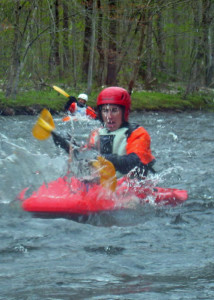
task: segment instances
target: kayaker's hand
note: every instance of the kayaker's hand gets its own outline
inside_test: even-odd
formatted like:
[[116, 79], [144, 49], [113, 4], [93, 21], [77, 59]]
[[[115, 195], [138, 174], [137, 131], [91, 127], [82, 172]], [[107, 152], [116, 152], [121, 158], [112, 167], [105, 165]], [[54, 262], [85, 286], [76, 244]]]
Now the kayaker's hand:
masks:
[[77, 99], [75, 97], [71, 96], [69, 96], [69, 101], [71, 105], [73, 102], [77, 102]]
[[67, 111], [72, 103], [77, 102], [77, 99], [75, 97], [71, 96], [69, 96], [69, 98], [67, 99], [69, 99], [65, 105], [64, 107], [65, 111]]
[[68, 154], [70, 151], [70, 145], [69, 141], [65, 138], [63, 137], [59, 134], [58, 133], [53, 131], [52, 134], [53, 140], [56, 146], [60, 147], [66, 151]]

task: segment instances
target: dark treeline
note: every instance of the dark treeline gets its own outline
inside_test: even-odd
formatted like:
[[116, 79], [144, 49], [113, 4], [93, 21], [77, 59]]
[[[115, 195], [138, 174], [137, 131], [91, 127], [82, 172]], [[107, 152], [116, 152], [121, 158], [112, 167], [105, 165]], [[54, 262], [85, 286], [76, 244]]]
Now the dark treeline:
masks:
[[90, 94], [92, 88], [111, 85], [120, 85], [126, 88], [131, 92], [134, 87], [140, 86], [147, 90], [156, 84], [167, 84], [171, 82], [184, 83], [186, 95], [197, 90], [202, 86], [209, 87], [214, 87], [214, 42], [213, 18], [214, 14], [214, 0], [90, 0], [80, 1], [76, 0], [1, 0], [0, 5], [1, 12], [0, 27], [1, 52], [0, 59], [0, 67], [1, 85], [6, 97], [14, 97], [19, 91], [23, 84], [36, 88], [41, 88], [47, 86], [52, 82], [58, 82], [65, 83], [74, 88], [80, 85]]

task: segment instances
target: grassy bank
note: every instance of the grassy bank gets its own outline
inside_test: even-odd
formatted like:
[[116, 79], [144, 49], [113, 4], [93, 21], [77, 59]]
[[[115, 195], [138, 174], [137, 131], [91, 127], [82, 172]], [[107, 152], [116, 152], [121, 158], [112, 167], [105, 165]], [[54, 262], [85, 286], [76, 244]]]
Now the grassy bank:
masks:
[[182, 94], [177, 93], [177, 94], [164, 93], [156, 92], [147, 92], [141, 91], [143, 92], [137, 92], [133, 93], [132, 98], [132, 110], [140, 110], [144, 109], [149, 110], [173, 110], [177, 111], [194, 110], [210, 110], [214, 111], [214, 95], [206, 93], [199, 93], [189, 96], [185, 100]]
[[[194, 95], [189, 96], [184, 100], [181, 94], [177, 93], [175, 94], [155, 92], [141, 91], [135, 91], [132, 95], [132, 111], [153, 110], [155, 111], [158, 110], [164, 111], [165, 110], [184, 111], [189, 110], [205, 110], [214, 111], [214, 97], [213, 93], [202, 92]], [[5, 98], [3, 92], [0, 92], [0, 109], [2, 113], [6, 109], [10, 109], [20, 113], [24, 108], [30, 108], [35, 111], [40, 111], [43, 107], [47, 108], [53, 112], [58, 112], [62, 111], [65, 104], [68, 99], [64, 96], [58, 93], [50, 87], [43, 91], [29, 91], [21, 93], [14, 99], [9, 99]], [[88, 105], [95, 107], [96, 105], [96, 99], [99, 91], [92, 93], [89, 97]], [[66, 90], [67, 93], [73, 96], [78, 97], [79, 91], [76, 93], [72, 91]]]

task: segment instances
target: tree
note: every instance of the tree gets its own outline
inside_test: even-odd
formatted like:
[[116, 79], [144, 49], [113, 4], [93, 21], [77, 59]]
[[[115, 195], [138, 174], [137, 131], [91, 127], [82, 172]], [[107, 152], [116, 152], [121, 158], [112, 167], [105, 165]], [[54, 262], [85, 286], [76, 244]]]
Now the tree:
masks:
[[97, 77], [97, 82], [98, 86], [102, 86], [104, 80], [104, 76], [105, 58], [103, 46], [103, 35], [102, 26], [103, 14], [100, 0], [97, 0], [98, 17], [98, 21], [97, 28], [98, 31], [97, 36], [98, 34], [97, 41], [97, 51], [99, 56], [98, 59], [98, 65], [96, 79]]
[[159, 2], [160, 7], [158, 9], [156, 17], [157, 32], [156, 39], [158, 54], [158, 59], [160, 70], [160, 72], [164, 72], [166, 71], [165, 58], [165, 42], [164, 44], [165, 38], [164, 34], [163, 13], [163, 8], [164, 0], [163, 0]]
[[94, 59], [95, 41], [95, 27], [96, 9], [96, 2], [97, 1], [93, 0], [93, 5], [92, 22], [92, 28], [91, 41], [90, 46], [91, 44], [90, 51], [89, 63], [88, 74], [88, 80], [87, 93], [90, 94], [91, 92], [92, 86], [93, 68]]
[[55, 71], [56, 67], [58, 67], [59, 72], [59, 76], [60, 78], [61, 74], [60, 68], [61, 60], [59, 48], [59, 30], [60, 32], [59, 23], [59, 0], [54, 0], [53, 11], [50, 3], [49, 4], [49, 8], [51, 19], [51, 37], [50, 41], [51, 45], [50, 46], [49, 65], [49, 72], [52, 73]]
[[15, 98], [18, 91], [18, 86], [19, 82], [20, 74], [24, 67], [25, 61], [28, 53], [32, 45], [39, 37], [41, 35], [49, 28], [47, 27], [43, 30], [39, 32], [36, 31], [35, 37], [33, 34], [34, 30], [33, 29], [35, 19], [36, 11], [37, 13], [38, 4], [36, 0], [30, 3], [17, 0], [17, 1], [13, 3], [14, 7], [13, 8], [14, 15], [13, 20], [13, 26], [14, 30], [12, 47], [11, 64], [8, 76], [8, 79], [6, 89], [6, 94], [5, 92], [6, 97], [10, 97]]
[[205, 75], [205, 85], [208, 86], [212, 84], [214, 84], [213, 78], [214, 70], [214, 47], [212, 46], [213, 42], [212, 30], [211, 26], [213, 21], [214, 4], [212, 0], [203, 0], [202, 3], [202, 21], [203, 41], [203, 49], [204, 55]]
[[187, 86], [185, 93], [185, 97], [190, 93], [197, 91], [202, 82], [203, 66], [203, 60], [204, 56], [202, 26], [205, 26], [202, 22], [202, 15], [201, 13], [202, 9], [199, 10], [198, 7], [202, 8], [201, 5], [201, 0], [196, 0], [192, 3], [192, 7], [194, 18], [194, 25], [195, 33], [193, 37], [193, 43], [191, 55], [191, 62], [189, 74], [189, 78]]
[[85, 9], [85, 24], [84, 37], [83, 48], [82, 73], [83, 71], [82, 76], [83, 81], [87, 81], [84, 79], [87, 78], [88, 74], [89, 61], [90, 51], [90, 44], [92, 32], [92, 22], [93, 4], [93, 0], [84, 0], [83, 2]]
[[136, 58], [133, 65], [133, 70], [131, 78], [129, 82], [128, 89], [129, 94], [131, 94], [137, 78], [139, 70], [140, 65], [142, 61], [142, 53], [145, 40], [145, 35], [147, 23], [146, 20], [146, 9], [143, 9], [141, 12], [138, 25], [136, 29], [140, 31], [140, 37], [137, 51]]
[[117, 9], [116, 4], [116, 0], [108, 0], [109, 10], [109, 19], [110, 17], [109, 24], [109, 41], [107, 59], [108, 60], [107, 65], [107, 69], [106, 84], [109, 85], [116, 85], [117, 83], [117, 79], [116, 75], [117, 65], [116, 66], [117, 60], [117, 42], [116, 44], [117, 36], [117, 30], [116, 13]]
[[71, 59], [69, 44], [69, 23], [68, 6], [67, 1], [63, 1], [62, 5], [63, 7], [63, 69], [66, 73], [69, 72], [70, 69]]

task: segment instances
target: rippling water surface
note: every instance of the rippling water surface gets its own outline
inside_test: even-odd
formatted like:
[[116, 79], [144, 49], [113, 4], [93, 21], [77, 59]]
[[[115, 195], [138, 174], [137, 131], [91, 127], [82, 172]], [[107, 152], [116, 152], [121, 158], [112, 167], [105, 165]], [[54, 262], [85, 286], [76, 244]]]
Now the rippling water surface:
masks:
[[[159, 208], [147, 205], [136, 210], [118, 212], [93, 216], [85, 223], [64, 219], [47, 219], [35, 218], [21, 209], [16, 197], [23, 188], [29, 186], [33, 189], [64, 174], [68, 170], [66, 154], [54, 146], [51, 138], [45, 141], [35, 140], [30, 133], [37, 117], [24, 116], [8, 117], [0, 117], [0, 240], [0, 299], [145, 299], [149, 300], [182, 299], [214, 299], [214, 205], [213, 192], [214, 174], [213, 170], [214, 160], [214, 113], [195, 112], [178, 114], [164, 113], [131, 113], [131, 121], [136, 121], [148, 130], [152, 139], [152, 149], [157, 161], [155, 167], [158, 172], [159, 186], [186, 189], [189, 193], [189, 199], [181, 206]], [[57, 129], [62, 132], [69, 130], [80, 140], [84, 140], [92, 128], [98, 124], [82, 123], [69, 124], [62, 123], [60, 117], [55, 117]]]

